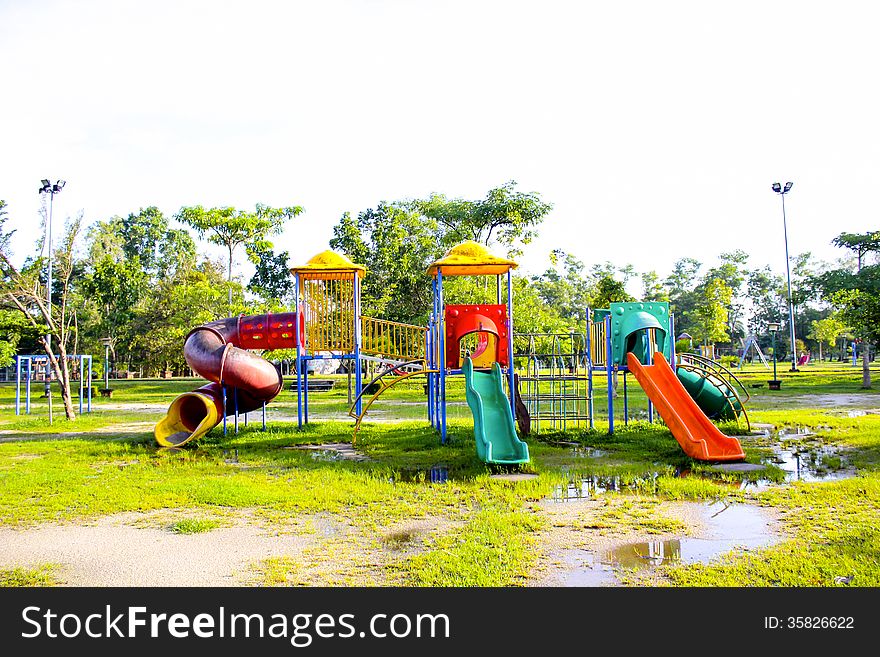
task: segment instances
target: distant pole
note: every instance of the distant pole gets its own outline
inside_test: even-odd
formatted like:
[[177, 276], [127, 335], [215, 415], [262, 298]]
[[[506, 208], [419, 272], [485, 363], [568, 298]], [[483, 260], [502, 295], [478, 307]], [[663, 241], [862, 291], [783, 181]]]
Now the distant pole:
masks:
[[[58, 180], [52, 185], [48, 179], [42, 179], [39, 194], [49, 194], [49, 210], [46, 229], [47, 265], [47, 285], [46, 289], [47, 311], [50, 321], [52, 312], [52, 220], [54, 196], [62, 191], [67, 182], [63, 180]], [[51, 331], [48, 331], [45, 338], [47, 351], [47, 359], [45, 379], [45, 393], [47, 398], [50, 426], [53, 421], [51, 390]]]
[[104, 369], [104, 387], [105, 391], [109, 389], [109, 353], [110, 347], [112, 343], [112, 338], [108, 337], [100, 339], [105, 348]]
[[790, 268], [790, 261], [787, 234], [787, 226], [785, 209], [784, 196], [791, 190], [793, 183], [788, 181], [783, 188], [779, 183], [774, 183], [772, 189], [782, 197], [782, 206], [785, 248], [786, 264], [787, 283], [789, 302], [789, 320], [791, 347], [791, 371], [797, 371], [797, 354], [792, 291]]

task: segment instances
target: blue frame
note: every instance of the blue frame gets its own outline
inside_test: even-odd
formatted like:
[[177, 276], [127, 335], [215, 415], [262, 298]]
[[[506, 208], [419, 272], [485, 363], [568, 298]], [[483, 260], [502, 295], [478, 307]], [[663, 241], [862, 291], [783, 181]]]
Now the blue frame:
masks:
[[[87, 412], [91, 414], [92, 408], [91, 400], [92, 396], [91, 391], [93, 382], [92, 373], [93, 360], [90, 354], [73, 354], [66, 356], [68, 360], [76, 360], [79, 364], [79, 382], [78, 399], [79, 413]], [[32, 380], [32, 363], [39, 359], [46, 358], [48, 370], [51, 365], [48, 361], [48, 356], [36, 354], [15, 356], [16, 378], [15, 415], [21, 415], [21, 373], [22, 365], [26, 363], [25, 374], [25, 414], [31, 414], [31, 394], [30, 389]], [[87, 388], [90, 392], [84, 409], [84, 392]], [[87, 379], [82, 375], [87, 372]]]

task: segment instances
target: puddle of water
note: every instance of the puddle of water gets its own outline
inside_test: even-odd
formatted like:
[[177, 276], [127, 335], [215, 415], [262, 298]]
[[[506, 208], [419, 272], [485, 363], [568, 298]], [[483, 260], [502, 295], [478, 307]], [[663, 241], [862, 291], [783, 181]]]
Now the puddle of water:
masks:
[[298, 445], [281, 448], [284, 449], [300, 450], [310, 452], [313, 460], [325, 462], [334, 462], [348, 460], [361, 462], [371, 460], [367, 456], [359, 452], [349, 443], [326, 443], [328, 444], [310, 445]]
[[[834, 467], [841, 458], [839, 449], [831, 445], [822, 445], [806, 449], [793, 445], [775, 449], [774, 454], [768, 461], [783, 470], [786, 482], [800, 481], [805, 482], [816, 482], [840, 480], [854, 476], [855, 472], [851, 469]], [[759, 485], [770, 482], [758, 481]]]
[[558, 503], [569, 502], [592, 498], [610, 491], [645, 490], [653, 490], [658, 475], [656, 471], [637, 478], [622, 480], [620, 476], [590, 476], [556, 486], [547, 500]]
[[717, 502], [704, 507], [706, 535], [701, 537], [690, 537], [625, 544], [606, 551], [602, 556], [603, 562], [614, 567], [642, 569], [668, 564], [707, 562], [735, 548], [754, 549], [769, 546], [775, 539], [769, 527], [767, 517], [755, 506]]
[[600, 458], [606, 456], [608, 452], [597, 448], [585, 447], [580, 446], [574, 447], [570, 450], [570, 455], [577, 458]]
[[786, 426], [779, 429], [777, 433], [778, 440], [785, 440], [800, 439], [807, 437], [815, 436], [815, 432], [808, 427], [800, 426]]
[[734, 549], [756, 549], [769, 546], [778, 539], [772, 531], [767, 517], [758, 506], [717, 502], [701, 507], [705, 534], [700, 537], [686, 537], [628, 543], [615, 546], [597, 553], [577, 550], [566, 556], [567, 569], [561, 578], [563, 586], [603, 586], [616, 584], [615, 568], [646, 570], [669, 564], [706, 563]]
[[444, 484], [448, 482], [449, 476], [449, 468], [445, 465], [435, 465], [428, 469], [408, 470], [401, 470], [398, 477], [390, 477], [392, 483], [399, 482], [408, 483], [419, 482]]

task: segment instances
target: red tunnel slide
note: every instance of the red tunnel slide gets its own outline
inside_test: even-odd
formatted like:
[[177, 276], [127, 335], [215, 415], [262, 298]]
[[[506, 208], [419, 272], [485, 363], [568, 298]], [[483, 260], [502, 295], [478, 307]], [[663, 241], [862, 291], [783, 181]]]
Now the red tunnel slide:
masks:
[[300, 335], [304, 334], [303, 317], [294, 312], [287, 313], [232, 317], [208, 323], [193, 329], [187, 337], [184, 346], [184, 359], [194, 371], [211, 383], [191, 392], [184, 393], [173, 401], [166, 416], [155, 426], [154, 433], [158, 443], [163, 446], [180, 446], [207, 433], [223, 419], [223, 386], [227, 394], [226, 415], [232, 415], [236, 409], [241, 413], [255, 410], [276, 397], [283, 388], [283, 377], [273, 364], [249, 350], [295, 348], [296, 322], [300, 321]]

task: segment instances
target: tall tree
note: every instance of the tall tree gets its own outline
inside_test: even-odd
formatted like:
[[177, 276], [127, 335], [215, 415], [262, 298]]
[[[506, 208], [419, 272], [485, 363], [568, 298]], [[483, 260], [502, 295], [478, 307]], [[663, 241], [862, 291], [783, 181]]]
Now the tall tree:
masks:
[[869, 254], [875, 254], [880, 253], [880, 231], [871, 231], [863, 234], [849, 233], [843, 232], [832, 240], [832, 244], [839, 247], [848, 249], [854, 252], [857, 258], [857, 271], [861, 270], [865, 257]]
[[[76, 416], [73, 408], [67, 357], [69, 343], [76, 335], [76, 312], [71, 306], [71, 278], [76, 268], [75, 254], [81, 226], [81, 215], [67, 222], [66, 228], [59, 248], [52, 254], [60, 292], [58, 296], [53, 295], [51, 304], [46, 298], [46, 282], [41, 276], [44, 269], [44, 258], [29, 259], [20, 269], [13, 263], [10, 243], [14, 231], [7, 231], [5, 225], [8, 216], [3, 211], [0, 215], [0, 297], [6, 309], [17, 310], [34, 330], [40, 330], [40, 344], [46, 354], [59, 385], [66, 418], [72, 421]], [[42, 243], [37, 246], [42, 250]]]
[[249, 212], [229, 207], [206, 209], [201, 206], [182, 207], [176, 216], [177, 220], [193, 228], [201, 238], [206, 238], [210, 242], [226, 248], [228, 255], [228, 304], [231, 309], [233, 303], [233, 258], [235, 250], [242, 245], [246, 245], [249, 257], [274, 247], [267, 237], [278, 234], [283, 230], [284, 222], [303, 213], [303, 208], [299, 206], [275, 208], [257, 203], [255, 211]]
[[821, 363], [823, 356], [822, 347], [826, 344], [832, 347], [836, 342], [837, 338], [846, 332], [847, 328], [845, 323], [833, 316], [811, 322], [811, 330], [808, 337], [816, 341], [819, 347], [819, 359]]
[[860, 265], [855, 273], [844, 269], [832, 270], [819, 277], [824, 297], [839, 308], [839, 316], [865, 344], [862, 350], [863, 388], [871, 388], [869, 346], [880, 344], [880, 264], [865, 265], [867, 255], [880, 255], [880, 240], [875, 239], [876, 232], [870, 232], [862, 235], [845, 233], [835, 239], [834, 243], [857, 252]]
[[698, 292], [698, 301], [694, 311], [696, 336], [705, 345], [727, 341], [729, 337], [728, 328], [728, 309], [731, 302], [732, 290], [721, 278], [712, 278], [700, 286]]
[[645, 301], [669, 302], [669, 292], [662, 283], [657, 272], [652, 270], [641, 274], [642, 288], [641, 300]]
[[330, 246], [348, 256], [352, 261], [365, 265], [369, 273], [363, 280], [362, 297], [364, 313], [381, 316], [393, 321], [419, 323], [426, 323], [431, 306], [431, 282], [425, 271], [429, 265], [443, 254], [444, 248], [439, 227], [435, 221], [421, 215], [407, 204], [382, 202], [375, 208], [361, 211], [355, 219], [346, 212], [334, 228]]
[[521, 254], [521, 246], [529, 244], [537, 234], [537, 228], [552, 209], [552, 205], [543, 201], [537, 193], [524, 193], [516, 190], [516, 181], [509, 181], [500, 187], [489, 190], [485, 198], [480, 200], [448, 199], [444, 196], [435, 194], [427, 199], [414, 202], [414, 207], [426, 217], [431, 219], [444, 229], [446, 244], [451, 245], [468, 239], [488, 245], [494, 241], [506, 248], [508, 254], [513, 256]]
[[256, 254], [256, 265], [255, 272], [248, 284], [248, 289], [258, 294], [264, 299], [281, 305], [293, 296], [293, 283], [290, 272], [289, 252], [285, 251], [277, 254], [270, 249], [264, 252]]

